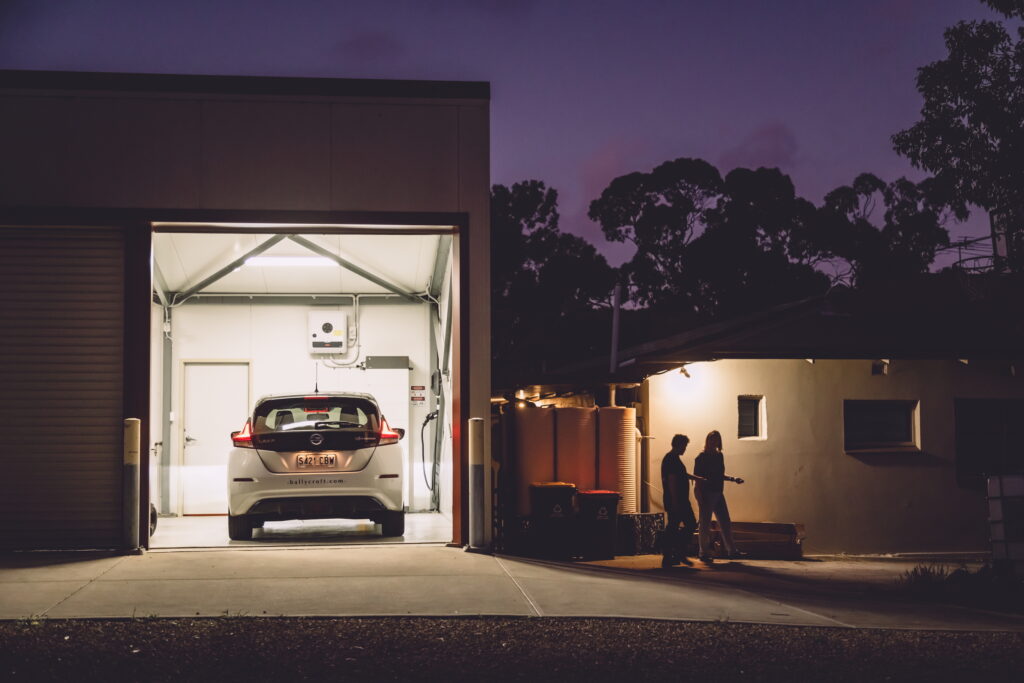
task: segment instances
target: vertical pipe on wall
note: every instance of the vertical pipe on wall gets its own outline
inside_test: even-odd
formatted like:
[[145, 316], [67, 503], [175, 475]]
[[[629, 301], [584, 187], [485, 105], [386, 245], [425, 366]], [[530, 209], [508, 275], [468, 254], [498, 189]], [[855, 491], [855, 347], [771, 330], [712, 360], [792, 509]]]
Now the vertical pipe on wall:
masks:
[[[446, 411], [445, 407], [447, 398], [444, 391], [444, 383], [442, 375], [443, 368], [440, 364], [439, 355], [434, 330], [434, 326], [440, 327], [440, 313], [439, 306], [430, 306], [431, 316], [431, 349], [430, 353], [431, 373], [431, 389], [429, 393], [432, 398], [433, 408], [437, 413], [437, 418], [433, 420], [432, 457], [432, 464], [431, 475], [434, 486], [431, 496], [430, 507], [440, 512], [442, 507], [440, 492], [442, 480], [439, 474], [439, 464], [443, 456], [444, 427], [446, 416]], [[450, 328], [446, 326], [446, 335], [443, 340], [445, 347], [450, 347]], [[434, 392], [434, 382], [436, 376], [436, 396]]]
[[650, 513], [650, 491], [649, 484], [651, 480], [650, 465], [650, 443], [652, 430], [651, 421], [650, 398], [650, 381], [644, 380], [641, 385], [639, 394], [640, 404], [638, 413], [642, 416], [642, 420], [638, 420], [638, 425], [641, 431], [639, 448], [640, 454], [640, 513]]
[[620, 314], [621, 302], [621, 284], [616, 284], [613, 290], [612, 297], [612, 319], [611, 342], [609, 373], [615, 373], [618, 366], [617, 360], [618, 356]]
[[171, 334], [172, 319], [172, 311], [171, 307], [164, 307], [163, 337], [162, 342], [162, 365], [161, 438], [160, 461], [160, 513], [171, 513], [171, 464], [174, 451], [174, 438], [171, 419], [173, 400], [172, 392], [173, 372], [173, 342]]
[[[437, 406], [438, 397], [435, 393], [434, 378], [439, 366], [437, 332], [440, 322], [435, 320], [437, 307], [437, 303], [429, 303], [426, 308], [428, 336], [428, 376], [427, 403], [426, 409], [428, 415], [435, 412], [439, 412]], [[438, 485], [438, 479], [433, 476], [433, 464], [437, 459], [438, 455], [436, 435], [439, 430], [433, 425], [433, 430], [429, 438], [429, 447], [421, 443], [421, 464], [426, 461], [427, 453], [430, 452], [431, 472], [431, 479], [436, 489]], [[433, 512], [434, 491], [428, 491], [429, 500], [426, 507]], [[409, 500], [413, 502], [415, 487], [410, 484], [410, 491]], [[415, 480], [414, 476], [410, 478], [411, 482]]]
[[140, 498], [140, 460], [141, 420], [137, 418], [126, 418], [124, 422], [123, 453], [122, 502], [122, 540], [125, 550], [131, 553], [137, 553], [139, 549], [139, 541], [140, 517], [139, 512]]

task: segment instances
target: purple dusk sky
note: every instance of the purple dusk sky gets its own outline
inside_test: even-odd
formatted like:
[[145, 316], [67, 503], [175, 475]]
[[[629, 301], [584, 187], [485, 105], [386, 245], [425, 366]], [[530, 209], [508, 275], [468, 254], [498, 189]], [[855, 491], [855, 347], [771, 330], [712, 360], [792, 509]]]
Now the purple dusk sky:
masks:
[[[914, 86], [915, 68], [946, 55], [941, 32], [958, 20], [995, 16], [977, 0], [735, 0], [714, 2], [694, 0], [368, 0], [363, 2], [336, 0], [82, 0], [76, 1], [0, 0], [0, 68], [242, 75], [483, 80], [492, 82], [492, 183], [538, 178], [559, 190], [563, 227], [590, 239], [617, 265], [632, 251], [621, 245], [608, 245], [586, 215], [587, 206], [614, 177], [682, 156], [707, 158], [724, 173], [736, 166], [777, 166], [793, 178], [798, 193], [817, 203], [828, 191], [867, 170], [887, 179], [921, 176], [891, 150], [890, 135], [914, 122], [922, 102]], [[949, 228], [953, 237], [986, 234], [988, 220], [980, 216]]]

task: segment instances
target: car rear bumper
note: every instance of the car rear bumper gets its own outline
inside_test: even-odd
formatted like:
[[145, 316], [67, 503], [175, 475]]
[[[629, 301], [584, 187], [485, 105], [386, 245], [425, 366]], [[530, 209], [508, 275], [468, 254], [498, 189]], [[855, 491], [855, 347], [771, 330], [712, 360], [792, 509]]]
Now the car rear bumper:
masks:
[[370, 519], [387, 510], [378, 498], [363, 496], [317, 496], [296, 498], [262, 499], [255, 503], [246, 514], [265, 520], [322, 519], [333, 518]]
[[[229, 514], [233, 515], [252, 514], [271, 519], [329, 518], [334, 517], [369, 518], [374, 512], [402, 511], [403, 504], [400, 450], [396, 448], [393, 453], [380, 448], [364, 469], [355, 472], [276, 473], [268, 471], [254, 450], [234, 448], [228, 469]], [[396, 474], [400, 476], [381, 477]]]

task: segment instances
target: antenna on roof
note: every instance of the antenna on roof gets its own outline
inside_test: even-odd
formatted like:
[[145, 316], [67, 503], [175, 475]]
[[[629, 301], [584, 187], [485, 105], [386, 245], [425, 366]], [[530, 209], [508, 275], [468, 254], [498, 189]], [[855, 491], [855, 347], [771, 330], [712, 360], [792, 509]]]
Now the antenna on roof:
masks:
[[319, 360], [317, 360], [315, 366], [315, 383], [314, 394], [318, 394], [318, 376], [319, 364]]

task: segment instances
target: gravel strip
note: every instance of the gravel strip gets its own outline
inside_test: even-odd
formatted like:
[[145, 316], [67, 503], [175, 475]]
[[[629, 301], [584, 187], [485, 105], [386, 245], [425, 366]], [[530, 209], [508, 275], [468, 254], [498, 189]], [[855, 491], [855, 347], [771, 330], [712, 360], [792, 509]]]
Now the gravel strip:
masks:
[[939, 681], [954, 680], [1019, 681], [1024, 667], [1024, 633], [986, 632], [900, 631], [589, 618], [265, 618], [229, 617], [208, 619], [36, 620], [0, 622], [0, 679], [32, 681], [159, 681], [309, 679], [379, 680], [586, 681], [666, 679], [773, 681], [815, 680], [842, 681]]

